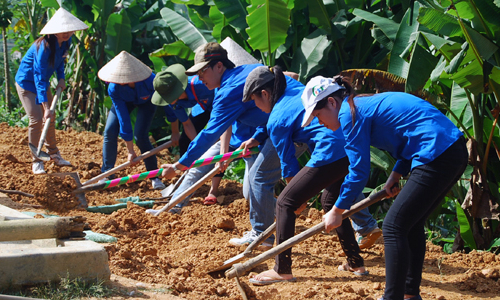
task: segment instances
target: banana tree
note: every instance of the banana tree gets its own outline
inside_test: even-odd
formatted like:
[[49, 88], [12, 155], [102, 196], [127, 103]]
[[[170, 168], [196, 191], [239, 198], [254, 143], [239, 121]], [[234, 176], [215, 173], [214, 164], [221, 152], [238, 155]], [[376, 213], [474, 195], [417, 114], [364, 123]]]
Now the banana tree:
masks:
[[11, 23], [13, 15], [12, 11], [9, 10], [8, 3], [4, 0], [0, 2], [0, 27], [2, 30], [2, 37], [4, 68], [5, 92], [5, 106], [8, 112], [11, 109], [10, 104], [10, 90], [9, 83], [10, 81], [9, 62], [7, 44], [7, 27], [9, 27]]

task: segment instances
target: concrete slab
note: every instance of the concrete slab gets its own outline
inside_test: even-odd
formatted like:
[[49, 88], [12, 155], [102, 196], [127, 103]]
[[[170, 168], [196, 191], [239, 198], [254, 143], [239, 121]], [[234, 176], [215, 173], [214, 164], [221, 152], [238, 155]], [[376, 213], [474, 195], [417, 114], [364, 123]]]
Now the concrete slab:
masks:
[[108, 281], [110, 277], [110, 272], [108, 264], [108, 256], [103, 246], [91, 241], [80, 240], [76, 241], [69, 240], [49, 239], [43, 240], [0, 242], [0, 285], [0, 289], [15, 286], [40, 283], [50, 281], [57, 281], [63, 278], [79, 278], [85, 280], [101, 280]]
[[0, 217], [4, 217], [1, 219], [8, 220], [13, 220], [28, 219], [32, 219], [33, 217], [27, 215], [16, 210], [3, 205], [0, 205]]
[[[108, 256], [103, 246], [92, 241], [59, 239], [47, 239], [12, 241], [0, 242], [0, 289], [16, 286], [40, 283], [50, 281], [57, 281], [63, 278], [78, 278], [84, 280], [101, 280], [108, 281], [111, 275], [108, 263]], [[5, 220], [0, 222], [9, 222], [9, 220], [32, 219], [32, 217], [0, 204], [0, 218]]]

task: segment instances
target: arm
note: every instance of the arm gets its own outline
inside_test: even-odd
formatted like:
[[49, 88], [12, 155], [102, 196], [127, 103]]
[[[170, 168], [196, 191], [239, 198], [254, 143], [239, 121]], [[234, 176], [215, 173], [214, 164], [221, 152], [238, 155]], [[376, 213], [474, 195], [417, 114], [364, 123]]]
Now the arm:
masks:
[[173, 142], [173, 146], [177, 146], [179, 144], [180, 136], [179, 125], [179, 121], [177, 120], [173, 122], [171, 122], [171, 141]]
[[184, 131], [189, 138], [191, 140], [192, 140], [196, 137], [197, 133], [195, 128], [191, 120], [191, 119], [188, 118], [185, 122], [182, 123]]
[[[56, 89], [57, 91], [57, 88], [61, 88], [62, 91], [64, 91], [66, 86], [65, 79], [65, 64], [63, 60], [57, 68], [56, 71], [58, 82]], [[68, 44], [68, 46], [71, 39], [67, 42]]]
[[370, 143], [371, 121], [358, 115], [354, 127], [352, 127], [350, 112], [343, 114], [339, 114], [339, 119], [346, 142], [345, 150], [350, 162], [349, 171], [341, 187], [340, 195], [331, 211], [324, 215], [323, 219], [325, 223], [325, 229], [327, 232], [341, 225], [342, 221], [342, 213], [352, 205], [356, 198], [362, 191], [368, 179], [370, 170]]
[[[34, 80], [36, 91], [37, 96], [36, 101], [37, 104], [40, 104], [48, 102], [47, 93], [47, 89], [49, 85], [49, 82], [45, 80], [48, 70], [48, 62], [50, 53], [50, 49], [45, 49], [45, 42], [42, 42], [40, 46], [36, 52], [34, 56], [33, 66]], [[44, 105], [44, 109], [47, 110], [50, 108], [50, 105]]]

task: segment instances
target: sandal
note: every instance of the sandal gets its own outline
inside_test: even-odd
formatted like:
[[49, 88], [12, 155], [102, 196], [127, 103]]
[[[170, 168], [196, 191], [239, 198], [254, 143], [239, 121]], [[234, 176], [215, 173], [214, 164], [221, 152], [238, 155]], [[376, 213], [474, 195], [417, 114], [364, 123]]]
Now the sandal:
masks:
[[352, 268], [351, 268], [347, 262], [343, 264], [338, 266], [338, 270], [341, 271], [347, 271], [351, 272], [355, 275], [360, 276], [368, 275], [369, 273], [369, 272], [365, 270], [364, 272], [356, 271]]
[[217, 197], [213, 196], [214, 195], [211, 195], [207, 196], [204, 200], [203, 204], [206, 205], [213, 205], [217, 203]]

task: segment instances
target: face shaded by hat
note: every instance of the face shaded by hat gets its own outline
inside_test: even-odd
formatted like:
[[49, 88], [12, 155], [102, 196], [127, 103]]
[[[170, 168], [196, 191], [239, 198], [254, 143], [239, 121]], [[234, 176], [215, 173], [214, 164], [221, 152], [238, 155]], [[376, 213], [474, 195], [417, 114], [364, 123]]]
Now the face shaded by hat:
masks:
[[226, 61], [231, 63], [234, 67], [234, 64], [228, 59], [228, 55], [226, 50], [219, 44], [215, 42], [210, 42], [198, 47], [195, 52], [194, 66], [193, 66], [186, 71], [186, 75], [194, 75], [198, 73], [202, 69], [208, 65], [212, 61]]
[[67, 32], [71, 32], [88, 29], [87, 25], [67, 11], [61, 7], [57, 11], [53, 16], [47, 23], [43, 28], [39, 34], [54, 34]]
[[243, 97], [242, 101], [245, 102], [251, 100], [251, 95], [257, 91], [267, 83], [275, 79], [275, 75], [268, 67], [264, 66], [260, 66], [252, 70], [247, 77], [244, 88], [243, 93]]
[[306, 111], [305, 112], [302, 124], [302, 127], [308, 126], [314, 117], [312, 114], [315, 108], [317, 103], [336, 91], [340, 89], [345, 89], [345, 87], [341, 86], [335, 82], [332, 78], [327, 78], [320, 76], [316, 76], [309, 81], [306, 85], [301, 97], [303, 105]]
[[151, 100], [153, 104], [160, 106], [165, 106], [171, 103], [180, 97], [187, 87], [188, 77], [185, 73], [186, 71], [184, 67], [180, 64], [175, 64], [170, 66], [166, 69], [158, 73], [154, 79], [153, 84], [155, 91], [153, 95]]
[[139, 60], [127, 52], [123, 51], [116, 56], [98, 71], [98, 76], [101, 80], [112, 83], [123, 84], [138, 82], [145, 80], [152, 74], [152, 70], [147, 66]]

